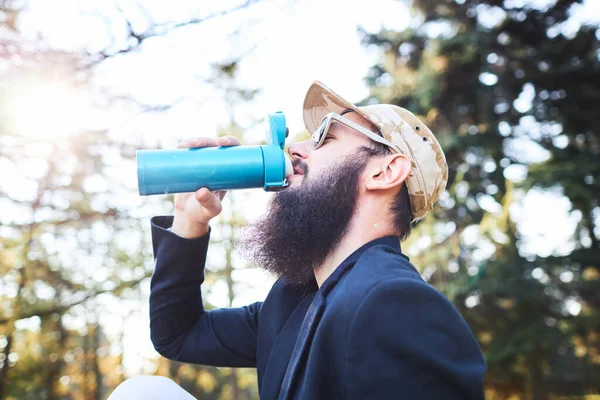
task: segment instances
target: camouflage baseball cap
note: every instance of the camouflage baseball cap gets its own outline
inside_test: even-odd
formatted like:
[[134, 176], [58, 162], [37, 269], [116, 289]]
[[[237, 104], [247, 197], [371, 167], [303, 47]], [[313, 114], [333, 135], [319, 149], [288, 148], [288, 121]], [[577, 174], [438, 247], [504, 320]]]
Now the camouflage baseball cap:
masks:
[[[383, 137], [399, 148], [402, 152], [412, 163], [412, 169], [406, 181], [413, 215], [413, 222], [423, 218], [433, 205], [446, 187], [448, 176], [448, 169], [444, 153], [439, 143], [429, 128], [413, 114], [409, 111], [396, 105], [384, 104], [378, 104], [358, 107], [347, 101], [320, 82], [314, 81], [308, 90], [303, 105], [303, 117], [307, 130], [311, 133], [317, 129], [325, 115], [331, 112], [340, 114], [344, 111], [350, 109], [356, 112], [375, 125], [380, 131]], [[390, 147], [392, 153], [396, 151]]]

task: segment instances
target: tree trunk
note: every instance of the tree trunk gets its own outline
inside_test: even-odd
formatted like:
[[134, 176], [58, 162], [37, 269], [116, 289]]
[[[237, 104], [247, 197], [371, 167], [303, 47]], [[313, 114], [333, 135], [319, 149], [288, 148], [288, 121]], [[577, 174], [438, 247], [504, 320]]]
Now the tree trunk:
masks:
[[229, 381], [231, 388], [232, 400], [239, 400], [240, 396], [238, 384], [237, 374], [237, 370], [235, 368], [231, 368], [231, 371], [229, 377]]
[[[232, 256], [233, 248], [230, 244], [234, 242], [233, 241], [236, 229], [231, 225], [231, 235], [228, 239], [230, 245], [226, 246], [226, 257], [225, 276], [227, 284], [228, 289], [228, 293], [229, 307], [232, 307], [235, 296], [234, 287], [234, 282], [232, 277], [233, 269]], [[237, 372], [235, 368], [231, 368], [231, 371], [229, 377], [229, 381], [231, 388], [231, 400], [239, 400], [240, 396], [238, 382]], [[232, 219], [235, 219], [235, 211], [232, 215]]]
[[[22, 264], [19, 272], [20, 280], [18, 289], [14, 299], [13, 310], [13, 318], [10, 319], [6, 325], [7, 327], [7, 344], [3, 352], [4, 358], [2, 368], [0, 368], [0, 400], [6, 399], [7, 393], [8, 374], [10, 369], [9, 361], [8, 357], [12, 348], [12, 343], [14, 339], [15, 325], [14, 326], [15, 318], [20, 314], [20, 295], [26, 281], [26, 275], [25, 266]], [[26, 250], [30, 248], [31, 240], [30, 237], [27, 243]]]
[[0, 400], [3, 400], [6, 396], [6, 392], [5, 394], [7, 380], [9, 369], [9, 365], [8, 356], [11, 350], [13, 340], [14, 328], [14, 323], [10, 322], [8, 325], [8, 334], [6, 335], [7, 343], [2, 353], [4, 355], [4, 359], [0, 368]]
[[530, 396], [531, 400], [548, 400], [549, 398], [544, 382], [543, 368], [541, 364], [543, 359], [543, 355], [535, 353], [530, 357], [529, 367], [530, 377]]
[[99, 325], [95, 325], [93, 329], [92, 364], [92, 369], [94, 376], [95, 380], [95, 384], [94, 399], [99, 400], [103, 398], [104, 387], [103, 382], [103, 377], [101, 373], [99, 365], [99, 361], [97, 353], [97, 349], [101, 346], [101, 330]]
[[[48, 367], [48, 370], [46, 374], [46, 384], [49, 394], [49, 400], [59, 399], [62, 397], [59, 393], [60, 382], [58, 382], [63, 371], [65, 350], [66, 346], [67, 336], [68, 334], [62, 323], [62, 314], [55, 323], [55, 328], [59, 335], [58, 345], [54, 350], [59, 356], [56, 362], [51, 362], [47, 363]], [[52, 316], [48, 317], [52, 319]]]

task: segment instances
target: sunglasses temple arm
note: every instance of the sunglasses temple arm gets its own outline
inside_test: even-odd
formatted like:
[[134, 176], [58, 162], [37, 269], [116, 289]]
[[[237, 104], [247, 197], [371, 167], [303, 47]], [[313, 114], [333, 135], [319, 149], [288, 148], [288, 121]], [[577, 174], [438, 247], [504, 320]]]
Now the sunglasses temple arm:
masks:
[[366, 129], [350, 120], [343, 121], [348, 124], [352, 128], [364, 134], [373, 140], [377, 142], [385, 145], [392, 148], [398, 152], [398, 153], [402, 153], [399, 148], [384, 138]]

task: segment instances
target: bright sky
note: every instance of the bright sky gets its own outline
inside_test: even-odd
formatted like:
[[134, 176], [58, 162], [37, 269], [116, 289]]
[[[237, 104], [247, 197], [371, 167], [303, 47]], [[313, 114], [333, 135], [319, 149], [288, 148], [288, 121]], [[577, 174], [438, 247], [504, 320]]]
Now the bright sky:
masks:
[[[147, 118], [138, 129], [175, 139], [199, 133], [213, 135], [217, 125], [229, 118], [207, 85], [198, 84], [199, 79], [210, 77], [210, 64], [238, 54], [250, 45], [259, 45], [242, 63], [238, 80], [250, 88], [259, 87], [263, 91], [239, 117], [241, 124], [275, 110], [285, 111], [292, 132], [302, 132], [301, 107], [304, 93], [312, 80], [321, 80], [353, 101], [358, 101], [368, 94], [363, 79], [377, 54], [367, 52], [360, 44], [356, 30], [358, 24], [373, 32], [384, 26], [402, 29], [408, 22], [408, 11], [402, 2], [391, 0], [374, 0], [367, 3], [362, 2], [302, 0], [294, 2], [276, 0], [258, 4], [232, 15], [181, 29], [164, 37], [153, 38], [144, 43], [143, 52], [112, 60], [98, 69], [97, 81], [110, 87], [111, 92], [121, 95], [132, 95], [139, 100], [151, 104], [167, 104], [184, 96], [188, 100], [162, 117]], [[49, 42], [68, 49], [87, 48], [95, 51], [111, 43], [104, 23], [96, 18], [82, 15], [82, 10], [90, 12], [95, 8], [120, 20], [105, 2], [66, 0], [58, 3], [41, 0], [32, 0], [31, 12], [22, 20], [25, 32], [45, 32]], [[181, 14], [190, 9], [189, 2], [178, 1], [174, 2], [145, 1], [144, 6], [155, 18], [183, 20], [187, 17]], [[143, 20], [131, 1], [122, 1], [121, 6], [137, 26], [143, 27]], [[209, 132], [199, 132], [199, 121]], [[240, 32], [231, 41], [231, 34], [239, 28]], [[119, 32], [123, 27], [116, 25], [113, 29]], [[123, 128], [131, 130], [131, 124]], [[210, 12], [203, 10], [201, 16]]]
[[[114, 137], [131, 137], [136, 144], [142, 135], [149, 146], [173, 147], [179, 139], [192, 136], [215, 136], [218, 128], [228, 121], [228, 109], [219, 93], [215, 93], [203, 80], [211, 77], [210, 65], [238, 54], [249, 45], [257, 44], [257, 48], [244, 58], [240, 66], [238, 81], [252, 88], [263, 88], [251, 105], [235, 106], [236, 119], [245, 126], [273, 111], [284, 111], [292, 134], [304, 132], [301, 109], [304, 94], [312, 80], [320, 80], [351, 101], [359, 101], [369, 93], [363, 80], [378, 54], [361, 46], [357, 33], [357, 24], [370, 31], [378, 31], [382, 26], [400, 30], [409, 24], [408, 9], [398, 0], [371, 0], [367, 2], [335, 0], [298, 0], [291, 5], [285, 0], [275, 0], [257, 4], [234, 15], [178, 30], [168, 35], [147, 40], [139, 52], [115, 58], [98, 67], [93, 81], [116, 95], [128, 95], [148, 104], [169, 104], [181, 98], [185, 99], [169, 111], [161, 114], [147, 114], [133, 118], [131, 108], [102, 115], [81, 109], [76, 114], [90, 123], [111, 125]], [[96, 52], [111, 42], [111, 31], [119, 38], [125, 26], [117, 24], [108, 30], [105, 23], [91, 15], [94, 10], [99, 10], [111, 20], [120, 21], [119, 15], [106, 0], [81, 1], [73, 0], [52, 1], [30, 0], [31, 10], [21, 21], [22, 31], [33, 39], [40, 31], [51, 45], [71, 49], [85, 48]], [[526, 250], [543, 254], [568, 251], [567, 239], [573, 231], [577, 218], [568, 215], [569, 204], [560, 194], [546, 195], [534, 193], [515, 214], [524, 233], [532, 239]], [[125, 362], [129, 373], [150, 371], [143, 364], [143, 358], [155, 354], [149, 340], [146, 308], [126, 319]], [[143, 3], [157, 21], [184, 20], [194, 2], [149, 0]], [[265, 284], [239, 297], [240, 305], [263, 299], [271, 283], [258, 275], [254, 279], [262, 279]], [[600, 20], [600, 7], [597, 0], [587, 0], [584, 7], [576, 9], [582, 20]], [[131, 17], [134, 27], [143, 27], [145, 22], [133, 1], [119, 1], [121, 8]], [[246, 138], [249, 143], [261, 140], [262, 131], [250, 130]], [[107, 326], [119, 326], [119, 317], [106, 315]], [[192, 10], [200, 15], [210, 13], [204, 8], [216, 3], [199, 2], [203, 8]], [[122, 174], [135, 187], [135, 170]], [[223, 291], [217, 288], [213, 302], [220, 304]], [[63, 89], [48, 89], [50, 99]], [[75, 102], [66, 96], [61, 109]], [[564, 227], [555, 235], [548, 235], [558, 226]], [[233, 41], [230, 35], [242, 26]], [[263, 202], [266, 195], [258, 194]], [[72, 129], [68, 126], [61, 131]]]

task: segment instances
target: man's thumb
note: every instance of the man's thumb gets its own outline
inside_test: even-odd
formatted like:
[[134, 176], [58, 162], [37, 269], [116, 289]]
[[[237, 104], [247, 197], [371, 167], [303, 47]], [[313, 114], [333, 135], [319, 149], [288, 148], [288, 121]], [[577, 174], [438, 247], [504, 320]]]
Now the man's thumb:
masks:
[[195, 198], [211, 217], [218, 215], [222, 209], [222, 205], [220, 201], [208, 188], [202, 188], [195, 192]]

